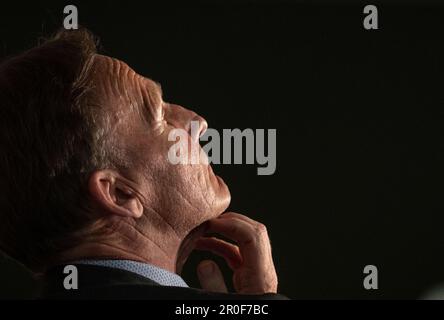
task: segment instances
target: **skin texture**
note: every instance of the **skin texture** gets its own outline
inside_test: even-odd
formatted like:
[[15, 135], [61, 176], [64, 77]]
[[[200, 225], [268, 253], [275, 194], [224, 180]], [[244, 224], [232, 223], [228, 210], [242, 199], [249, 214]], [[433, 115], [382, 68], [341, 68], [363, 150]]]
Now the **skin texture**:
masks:
[[[96, 54], [92, 62], [91, 83], [98, 101], [90, 101], [112, 115], [110, 122], [110, 148], [117, 150], [122, 164], [119, 168], [99, 170], [91, 175], [88, 186], [91, 200], [91, 209], [100, 214], [100, 219], [88, 229], [82, 231], [82, 243], [61, 255], [61, 261], [70, 261], [87, 258], [108, 258], [127, 259], [149, 263], [179, 274], [189, 254], [195, 249], [210, 251], [225, 258], [228, 264], [233, 270], [233, 281], [236, 292], [254, 294], [277, 292], [277, 278], [272, 259], [270, 243], [265, 226], [243, 215], [235, 213], [223, 213], [231, 202], [228, 188], [221, 178], [215, 175], [208, 163], [171, 165], [167, 156], [169, 149], [174, 142], [167, 139], [173, 129], [183, 129], [190, 133], [188, 144], [199, 146], [199, 137], [207, 128], [207, 122], [195, 113], [180, 106], [163, 101], [160, 86], [153, 81], [137, 74], [122, 61]], [[225, 292], [226, 287], [218, 266], [213, 261], [200, 262], [197, 272], [202, 288], [210, 291]], [[218, 233], [234, 241], [234, 245], [214, 237], [206, 237], [206, 233]], [[191, 136], [190, 121], [200, 121], [198, 136]]]

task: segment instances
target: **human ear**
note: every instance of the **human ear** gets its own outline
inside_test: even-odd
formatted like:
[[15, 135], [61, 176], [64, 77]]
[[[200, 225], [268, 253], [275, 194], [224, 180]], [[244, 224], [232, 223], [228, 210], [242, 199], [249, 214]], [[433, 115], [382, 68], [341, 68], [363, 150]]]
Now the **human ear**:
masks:
[[143, 206], [137, 194], [116, 171], [110, 170], [101, 170], [93, 172], [88, 181], [88, 188], [90, 196], [97, 205], [108, 213], [125, 217], [129, 217], [138, 218], [142, 216], [143, 212]]

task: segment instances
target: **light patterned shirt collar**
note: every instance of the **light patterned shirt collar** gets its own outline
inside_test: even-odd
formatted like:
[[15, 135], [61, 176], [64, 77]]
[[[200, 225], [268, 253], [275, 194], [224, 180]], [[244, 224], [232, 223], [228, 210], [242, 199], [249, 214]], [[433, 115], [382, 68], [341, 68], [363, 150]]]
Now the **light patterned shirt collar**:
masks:
[[100, 266], [118, 269], [123, 270], [134, 273], [151, 280], [163, 286], [189, 287], [184, 280], [178, 275], [163, 269], [150, 264], [128, 260], [81, 260], [74, 263], [76, 264], [80, 264]]

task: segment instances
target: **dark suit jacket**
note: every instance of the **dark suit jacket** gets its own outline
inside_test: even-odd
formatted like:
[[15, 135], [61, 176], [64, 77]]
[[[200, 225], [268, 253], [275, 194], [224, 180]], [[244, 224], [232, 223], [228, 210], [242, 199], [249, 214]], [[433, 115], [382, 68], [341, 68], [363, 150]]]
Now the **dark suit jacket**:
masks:
[[212, 293], [198, 289], [177, 287], [162, 286], [153, 281], [134, 273], [118, 269], [99, 266], [87, 265], [76, 265], [78, 272], [78, 289], [66, 290], [63, 285], [64, 279], [67, 275], [63, 273], [63, 266], [54, 268], [47, 273], [44, 279], [44, 288], [40, 298], [47, 299], [133, 299], [156, 300], [287, 300], [288, 298], [282, 295], [276, 294], [252, 295], [247, 295], [227, 293]]

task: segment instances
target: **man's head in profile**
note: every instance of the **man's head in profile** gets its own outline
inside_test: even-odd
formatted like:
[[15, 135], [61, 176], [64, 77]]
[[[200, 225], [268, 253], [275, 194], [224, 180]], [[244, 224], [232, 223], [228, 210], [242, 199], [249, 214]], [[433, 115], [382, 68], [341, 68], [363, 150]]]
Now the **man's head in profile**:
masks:
[[[230, 203], [230, 194], [223, 180], [215, 175], [208, 164], [173, 165], [168, 159], [168, 151], [173, 143], [167, 138], [172, 129], [182, 129], [190, 132], [187, 143], [199, 146], [199, 137], [207, 128], [207, 122], [195, 113], [181, 106], [163, 101], [161, 88], [158, 83], [137, 73], [123, 62], [97, 53], [94, 39], [87, 30], [61, 32], [41, 45], [3, 62], [0, 68], [0, 145], [1, 149], [0, 248], [34, 271], [43, 272], [59, 264], [92, 260], [122, 260], [149, 264], [172, 273], [178, 273], [188, 254], [196, 247], [211, 251], [224, 257], [235, 272], [234, 286], [239, 293], [258, 294], [276, 291], [276, 281], [267, 237], [263, 236], [264, 226], [244, 216], [234, 213], [222, 214]], [[226, 291], [220, 280], [220, 272], [213, 262], [205, 261], [200, 264], [201, 282], [204, 288], [211, 291]], [[205, 231], [220, 233], [234, 240], [238, 245], [213, 237], [202, 237]], [[199, 131], [193, 136], [190, 130], [191, 121], [199, 121]], [[259, 247], [256, 257], [247, 257], [242, 251], [255, 252], [247, 245]], [[256, 264], [257, 269], [246, 275], [249, 264]]]

